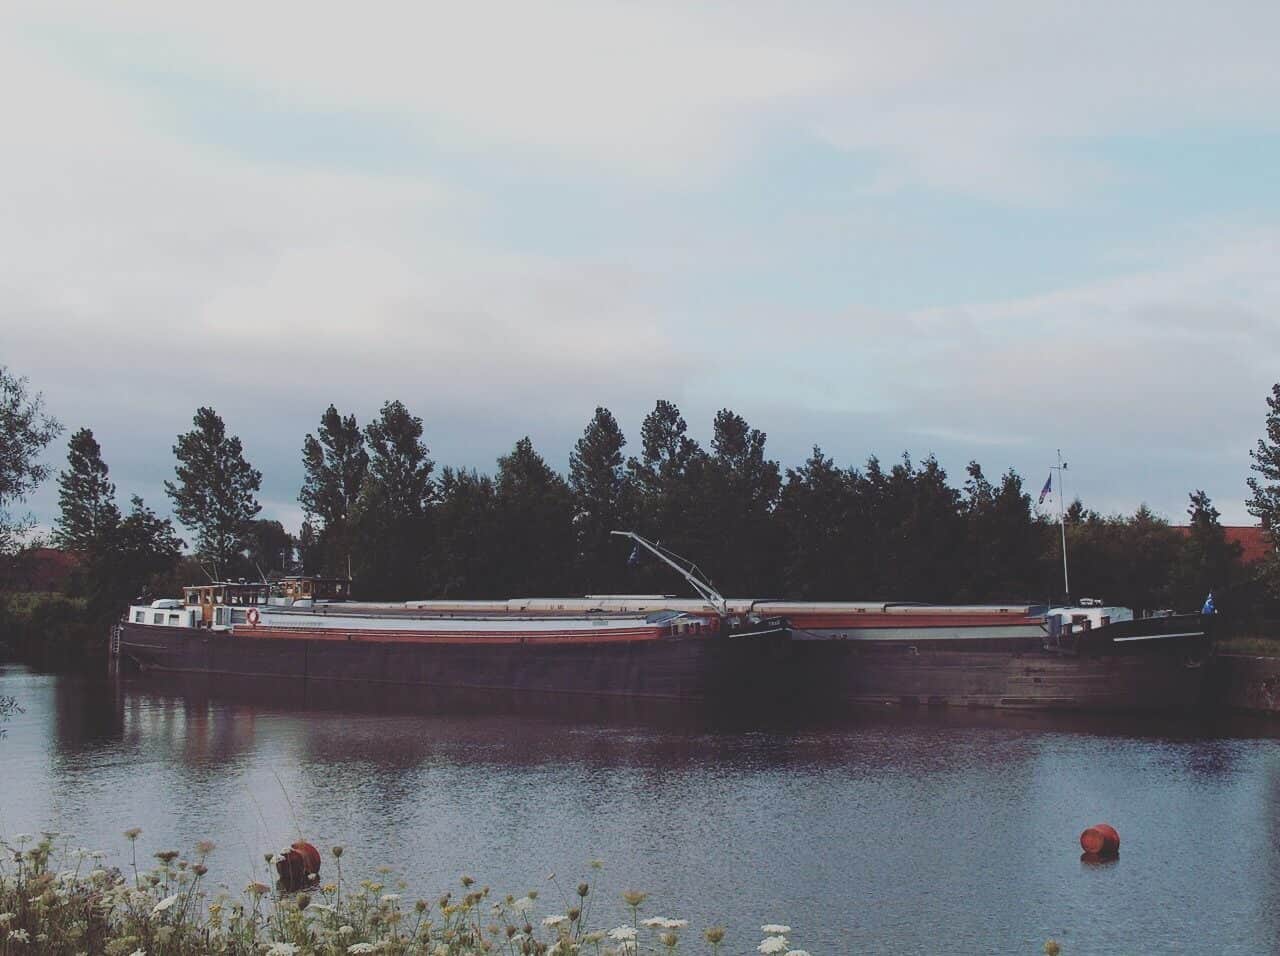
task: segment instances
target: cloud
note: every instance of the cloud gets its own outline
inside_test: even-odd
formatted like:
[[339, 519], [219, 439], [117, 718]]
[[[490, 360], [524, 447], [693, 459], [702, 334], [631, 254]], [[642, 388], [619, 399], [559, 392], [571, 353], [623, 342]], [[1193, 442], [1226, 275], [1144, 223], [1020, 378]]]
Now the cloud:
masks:
[[[1275, 5], [1217, 7], [1096, 5], [1058, 12], [1023, 4], [917, 5], [654, 4], [410, 5], [358, 10], [284, 4], [203, 8], [147, 3], [11, 10], [0, 36], [0, 82], [12, 95], [0, 139], [5, 161], [0, 188], [0, 306], [5, 362], [32, 379], [70, 426], [94, 426], [120, 485], [160, 505], [172, 442], [199, 403], [217, 406], [267, 477], [264, 499], [294, 517], [299, 444], [330, 400], [368, 420], [385, 398], [403, 398], [422, 417], [438, 460], [486, 467], [526, 431], [559, 466], [596, 403], [610, 405], [633, 437], [655, 397], [675, 399], [704, 439], [715, 408], [730, 404], [770, 432], [774, 451], [793, 463], [816, 441], [849, 460], [937, 450], [956, 468], [976, 454], [1036, 471], [1053, 446], [1073, 447], [1091, 503], [1127, 508], [1145, 494], [1176, 515], [1183, 494], [1202, 480], [1233, 521], [1276, 357], [1276, 227], [1186, 218], [1181, 232], [1133, 251], [1134, 236], [1110, 237], [1109, 203], [1136, 169], [1113, 167], [1099, 139], [1231, 128], [1276, 132]], [[1094, 234], [1110, 278], [1037, 279], [1026, 294], [1015, 264], [983, 251], [981, 228], [958, 250], [964, 216], [1014, 235], [1028, 224]], [[1020, 291], [968, 294], [938, 278], [959, 255], [993, 287]], [[271, 135], [328, 125], [335, 148], [308, 149], [305, 135], [267, 149]], [[909, 207], [912, 195], [980, 203]], [[910, 285], [908, 306], [875, 291]], [[1029, 218], [982, 216], [1010, 206]], [[810, 150], [825, 163], [811, 185]]]

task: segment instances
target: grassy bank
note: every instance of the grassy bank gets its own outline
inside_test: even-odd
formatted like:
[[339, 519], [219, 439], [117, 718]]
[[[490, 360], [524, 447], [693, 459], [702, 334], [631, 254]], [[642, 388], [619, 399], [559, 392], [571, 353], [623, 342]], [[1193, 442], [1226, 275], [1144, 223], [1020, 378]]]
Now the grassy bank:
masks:
[[103, 867], [103, 854], [76, 848], [55, 833], [0, 842], [0, 955], [104, 953], [110, 956], [185, 956], [189, 954], [248, 954], [276, 956], [343, 956], [363, 953], [452, 955], [501, 953], [510, 956], [664, 953], [690, 949], [808, 956], [793, 944], [791, 927], [773, 923], [732, 933], [722, 927], [691, 928], [686, 920], [659, 916], [647, 894], [631, 890], [622, 895], [620, 911], [630, 915], [616, 926], [595, 926], [597, 893], [588, 881], [565, 886], [550, 878], [546, 892], [501, 896], [464, 875], [457, 886], [432, 900], [402, 898], [404, 884], [385, 866], [371, 878], [355, 879], [343, 871], [342, 847], [330, 848], [321, 867], [327, 879], [302, 892], [286, 892], [275, 878], [277, 856], [265, 854], [261, 881], [250, 881], [238, 895], [211, 891], [204, 880], [213, 843], [199, 843], [188, 856], [167, 849], [148, 855], [138, 845], [140, 830], [127, 830], [130, 863], [123, 870]]
[[1259, 635], [1242, 635], [1217, 639], [1214, 643], [1215, 654], [1233, 654], [1255, 656], [1275, 657], [1280, 658], [1280, 637], [1275, 637]]
[[0, 595], [0, 649], [8, 656], [40, 666], [67, 668], [106, 658], [108, 622], [96, 618], [85, 599], [54, 592], [7, 592]]

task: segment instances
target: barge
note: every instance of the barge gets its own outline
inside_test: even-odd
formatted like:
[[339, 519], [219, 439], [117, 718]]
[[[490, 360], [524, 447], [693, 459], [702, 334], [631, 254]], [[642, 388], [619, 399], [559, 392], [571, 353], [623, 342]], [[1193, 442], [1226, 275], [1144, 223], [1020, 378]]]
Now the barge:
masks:
[[184, 589], [184, 597], [132, 606], [112, 637], [117, 655], [146, 671], [405, 685], [439, 689], [649, 699], [699, 703], [743, 701], [760, 704], [789, 699], [795, 691], [782, 679], [788, 672], [790, 632], [782, 619], [728, 613], [708, 602], [695, 610], [659, 609], [633, 613], [537, 613], [517, 615], [472, 609], [464, 614], [416, 607], [347, 601], [343, 582], [293, 578], [281, 585], [221, 581]]

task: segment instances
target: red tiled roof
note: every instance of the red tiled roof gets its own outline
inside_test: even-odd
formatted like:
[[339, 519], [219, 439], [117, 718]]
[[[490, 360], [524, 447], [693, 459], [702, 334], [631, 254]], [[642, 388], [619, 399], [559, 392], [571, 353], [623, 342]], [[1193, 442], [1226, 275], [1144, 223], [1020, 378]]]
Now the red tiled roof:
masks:
[[[1262, 560], [1273, 551], [1273, 545], [1266, 531], [1261, 526], [1223, 526], [1227, 542], [1239, 544], [1241, 548], [1241, 562], [1246, 565], [1254, 564]], [[1177, 526], [1177, 530], [1184, 535], [1190, 534], [1189, 526]]]

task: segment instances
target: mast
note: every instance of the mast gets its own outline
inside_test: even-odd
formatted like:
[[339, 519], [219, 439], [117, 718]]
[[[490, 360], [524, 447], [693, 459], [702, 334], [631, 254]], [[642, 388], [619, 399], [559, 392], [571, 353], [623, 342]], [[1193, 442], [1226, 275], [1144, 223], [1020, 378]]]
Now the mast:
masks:
[[1060, 527], [1061, 535], [1065, 599], [1064, 604], [1070, 606], [1070, 592], [1065, 528], [1065, 491], [1063, 473], [1068, 466], [1062, 461], [1061, 450], [1057, 449], [1057, 456], [1058, 463], [1055, 469], [1058, 473], [1059, 482], [1058, 487]]
[[[642, 546], [664, 563], [679, 573], [702, 598], [715, 606], [722, 613], [728, 614], [727, 600], [707, 581], [698, 576], [701, 572], [694, 563], [649, 541], [635, 532], [612, 530], [609, 534], [630, 538], [638, 545]], [[675, 560], [687, 562], [687, 568]]]

